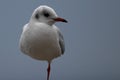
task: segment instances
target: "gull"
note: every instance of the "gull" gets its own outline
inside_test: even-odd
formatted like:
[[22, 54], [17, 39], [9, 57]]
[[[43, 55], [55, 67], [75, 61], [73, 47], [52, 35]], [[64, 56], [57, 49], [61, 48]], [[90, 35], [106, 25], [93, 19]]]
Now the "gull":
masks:
[[42, 5], [40, 6], [34, 10], [34, 11], [28, 23], [24, 25], [23, 30], [21, 35], [19, 44], [20, 46], [20, 50], [25, 54], [33, 58], [33, 59], [46, 61], [48, 62], [47, 75], [47, 80], [49, 80], [50, 71], [51, 67], [50, 68], [51, 64], [51, 63], [53, 59], [58, 57], [62, 55], [63, 53], [64, 55], [65, 47], [64, 40], [63, 36], [60, 31], [59, 28], [54, 25], [55, 22], [63, 22], [67, 23], [67, 20], [64, 19], [58, 16], [54, 10], [50, 7], [45, 5]]

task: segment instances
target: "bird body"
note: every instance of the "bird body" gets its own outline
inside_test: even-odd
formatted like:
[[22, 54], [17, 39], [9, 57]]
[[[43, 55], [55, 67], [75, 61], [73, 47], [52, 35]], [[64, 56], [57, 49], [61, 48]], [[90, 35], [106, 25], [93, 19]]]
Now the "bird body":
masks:
[[64, 53], [65, 49], [64, 45], [64, 41], [63, 36], [60, 31], [54, 24], [56, 22], [68, 22], [65, 19], [58, 17], [54, 10], [51, 8], [47, 6], [43, 5], [35, 9], [31, 17], [29, 22], [23, 27], [23, 31], [21, 35], [20, 42], [20, 48], [23, 53], [30, 56], [31, 57], [38, 60], [44, 60], [48, 61], [48, 67], [47, 72], [48, 70], [47, 79], [48, 80], [49, 80], [50, 68], [50, 64], [53, 59], [57, 57], [58, 57]]
[[45, 60], [50, 61], [55, 58], [61, 55], [61, 51], [59, 43], [59, 38], [56, 29], [58, 28], [55, 25], [51, 26], [48, 25], [43, 23], [32, 23], [32, 25], [31, 23], [29, 27], [29, 24], [26, 24], [23, 29], [23, 32], [21, 38], [21, 51], [26, 54], [30, 56], [35, 59], [41, 60]]

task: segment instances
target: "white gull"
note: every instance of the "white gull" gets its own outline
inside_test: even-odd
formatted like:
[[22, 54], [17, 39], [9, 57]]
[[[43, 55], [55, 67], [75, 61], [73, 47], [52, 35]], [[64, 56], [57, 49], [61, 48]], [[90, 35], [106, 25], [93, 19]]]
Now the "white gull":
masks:
[[54, 10], [52, 8], [45, 5], [41, 5], [41, 6], [35, 9], [30, 19], [29, 23], [28, 23], [23, 27], [23, 31], [21, 35], [20, 42], [20, 48], [23, 53], [30, 56], [31, 57], [38, 60], [44, 60], [48, 61], [48, 66], [47, 70], [48, 72], [47, 76], [47, 80], [49, 80], [50, 71], [50, 67], [51, 61], [55, 58], [56, 58], [60, 56], [64, 53], [65, 49], [63, 36], [58, 28], [53, 24], [56, 22], [68, 22], [64, 19], [59, 17], [58, 16]]

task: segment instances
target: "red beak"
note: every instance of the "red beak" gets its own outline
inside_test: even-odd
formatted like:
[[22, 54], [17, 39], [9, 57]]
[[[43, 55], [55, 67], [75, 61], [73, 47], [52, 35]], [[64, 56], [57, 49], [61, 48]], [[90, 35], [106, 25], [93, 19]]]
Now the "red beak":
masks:
[[57, 22], [63, 22], [67, 23], [68, 21], [62, 18], [58, 17], [53, 19]]

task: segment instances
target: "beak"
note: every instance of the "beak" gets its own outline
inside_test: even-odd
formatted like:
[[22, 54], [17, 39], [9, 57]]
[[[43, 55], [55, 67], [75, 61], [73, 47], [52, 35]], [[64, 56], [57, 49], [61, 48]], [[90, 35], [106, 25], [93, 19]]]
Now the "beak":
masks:
[[55, 20], [53, 21], [59, 22], [63, 22], [67, 23], [68, 21], [62, 18], [58, 17], [53, 19]]

